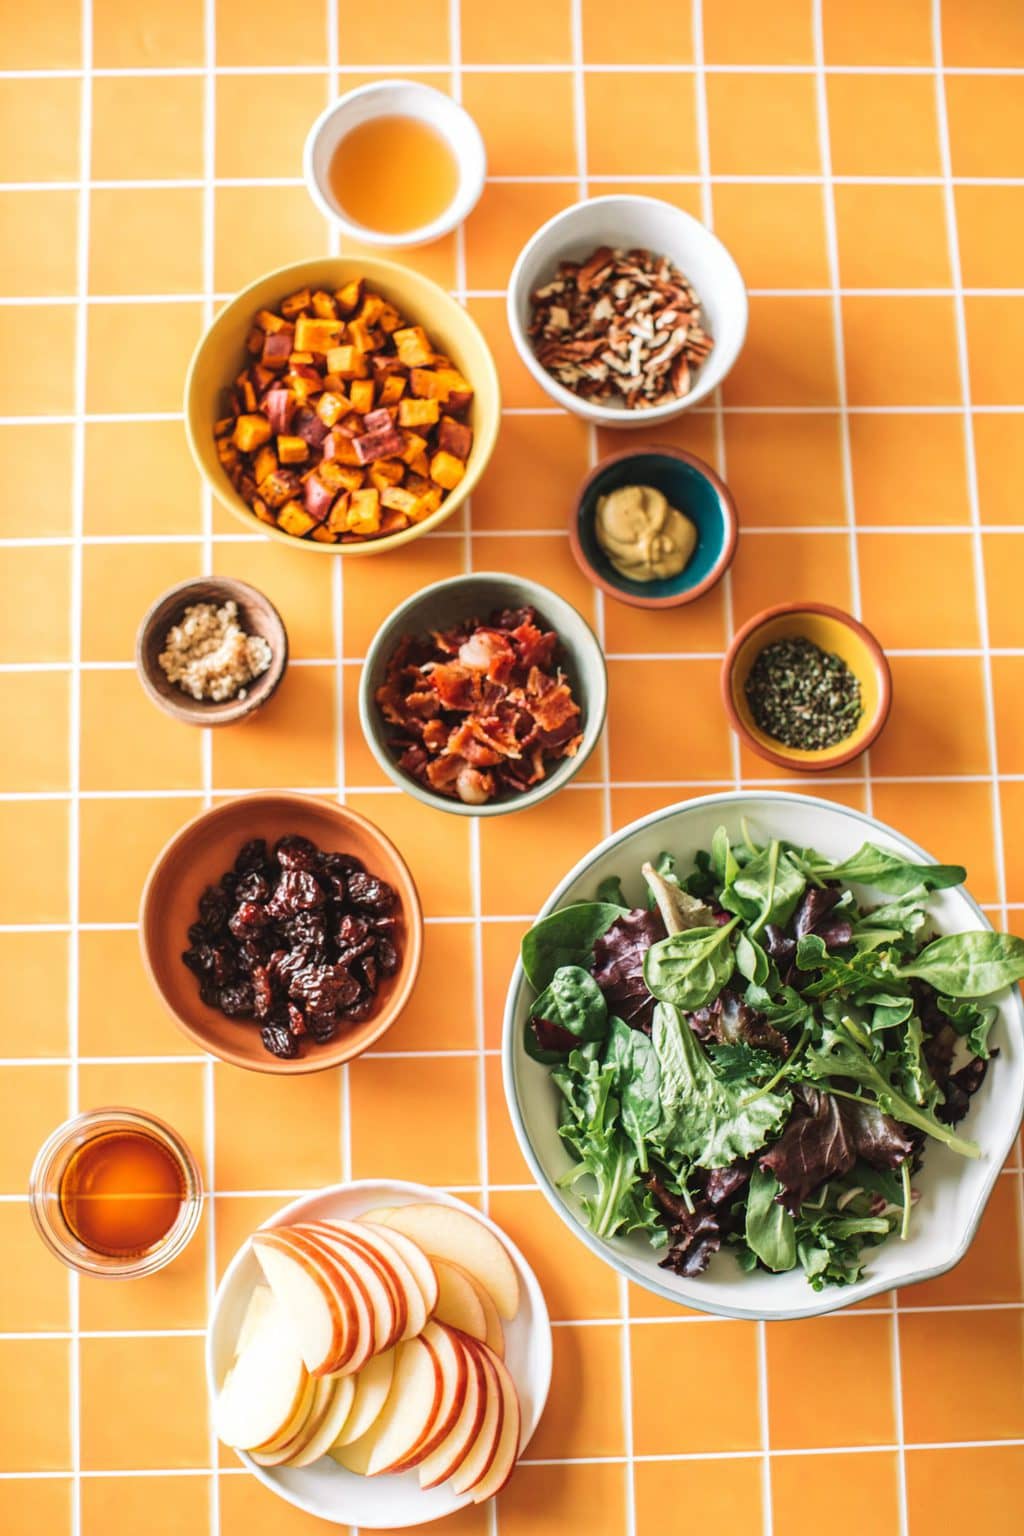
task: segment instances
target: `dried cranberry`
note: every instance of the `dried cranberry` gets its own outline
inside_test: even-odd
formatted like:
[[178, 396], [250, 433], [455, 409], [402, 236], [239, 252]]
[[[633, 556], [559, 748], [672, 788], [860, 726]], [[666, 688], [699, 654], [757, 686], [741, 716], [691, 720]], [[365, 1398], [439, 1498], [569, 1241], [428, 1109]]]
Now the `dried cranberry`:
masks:
[[379, 912], [388, 911], [394, 905], [395, 894], [390, 885], [376, 877], [365, 873], [353, 873], [347, 880], [347, 892], [349, 900], [357, 907]]
[[273, 850], [273, 857], [282, 868], [311, 872], [317, 868], [320, 860], [319, 851], [309, 839], [297, 834], [290, 834], [279, 839]]
[[267, 880], [259, 870], [253, 870], [241, 876], [235, 888], [234, 895], [237, 902], [264, 902], [268, 899], [270, 892], [270, 886]]
[[325, 1043], [336, 1035], [337, 1026], [333, 1016], [321, 1016], [309, 1015], [306, 1020], [309, 1034], [319, 1043]]
[[396, 945], [388, 937], [382, 936], [378, 939], [376, 953], [379, 966], [383, 975], [392, 975], [397, 971], [399, 963], [399, 957]]
[[289, 990], [289, 997], [305, 1005], [308, 1014], [315, 1016], [333, 1016], [339, 1006], [344, 1006], [354, 1001], [359, 996], [360, 986], [343, 965], [325, 966], [311, 966], [299, 971], [292, 980]]
[[273, 1005], [273, 985], [269, 971], [265, 966], [259, 965], [253, 968], [252, 979], [254, 998], [254, 1010], [257, 1017], [262, 1019], [268, 1016]]
[[229, 914], [229, 900], [220, 886], [209, 886], [199, 898], [199, 914], [201, 922], [213, 933], [221, 931], [226, 925]]
[[230, 918], [228, 926], [232, 934], [241, 941], [268, 926], [269, 919], [266, 907], [256, 902], [244, 901]]
[[365, 954], [358, 963], [358, 969], [362, 976], [368, 990], [371, 994], [376, 992], [378, 983], [378, 964], [373, 954]]
[[295, 1004], [289, 1001], [287, 1008], [290, 1032], [295, 1036], [299, 1037], [307, 1033], [307, 1026], [305, 1016], [302, 1010]]
[[225, 945], [219, 945], [211, 949], [211, 962], [210, 973], [217, 985], [224, 986], [234, 981], [237, 974], [237, 964], [235, 955], [232, 950]]
[[234, 869], [237, 874], [242, 875], [259, 869], [267, 862], [267, 847], [265, 839], [257, 838], [246, 842], [240, 850], [234, 862]]
[[368, 994], [362, 996], [353, 1003], [340, 1010], [341, 1016], [349, 1022], [360, 1022], [369, 1016], [374, 1006], [374, 998]]
[[221, 988], [219, 998], [219, 1008], [229, 1017], [241, 1017], [254, 1015], [255, 1008], [254, 988], [250, 982], [243, 982], [236, 985]]
[[298, 870], [287, 870], [281, 875], [267, 908], [268, 915], [277, 920], [293, 917], [300, 911], [323, 906], [325, 899], [324, 892], [312, 874]]
[[252, 971], [255, 967], [267, 965], [274, 948], [264, 933], [263, 935], [250, 935], [239, 945], [239, 959], [241, 968]]
[[355, 873], [365, 873], [365, 867], [361, 860], [354, 856], [338, 852], [332, 852], [321, 855], [321, 867], [327, 874], [342, 877]]
[[319, 911], [304, 911], [282, 924], [282, 931], [289, 942], [294, 946], [309, 947], [321, 952], [321, 958], [326, 958], [327, 926], [323, 913]]
[[338, 923], [335, 935], [338, 945], [345, 946], [358, 944], [366, 939], [370, 930], [367, 919], [350, 914], [344, 914]]
[[263, 1026], [260, 1031], [261, 1039], [266, 1049], [277, 1057], [286, 1059], [298, 1056], [299, 1052], [299, 1044], [297, 1039], [286, 1026], [277, 1024]]

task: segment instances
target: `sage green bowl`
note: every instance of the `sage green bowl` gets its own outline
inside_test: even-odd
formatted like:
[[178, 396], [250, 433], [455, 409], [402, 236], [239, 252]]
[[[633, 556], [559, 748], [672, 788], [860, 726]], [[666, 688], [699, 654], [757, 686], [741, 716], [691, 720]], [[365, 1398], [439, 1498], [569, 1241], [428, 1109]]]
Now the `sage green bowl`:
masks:
[[[486, 817], [503, 815], [536, 805], [564, 787], [579, 772], [598, 741], [605, 720], [607, 704], [607, 677], [604, 657], [599, 642], [586, 620], [566, 601], [545, 586], [511, 574], [488, 572], [462, 575], [431, 584], [402, 603], [379, 628], [370, 646], [360, 679], [359, 712], [364, 736], [380, 767], [397, 786], [421, 802], [456, 815]], [[391, 730], [376, 702], [376, 691], [384, 679], [389, 660], [403, 637], [445, 629], [473, 617], [485, 622], [496, 609], [533, 606], [546, 627], [555, 631], [560, 642], [555, 659], [566, 675], [582, 711], [583, 738], [576, 756], [559, 760], [545, 779], [522, 793], [510, 794], [477, 807], [431, 790], [398, 766], [398, 754], [390, 745]]]

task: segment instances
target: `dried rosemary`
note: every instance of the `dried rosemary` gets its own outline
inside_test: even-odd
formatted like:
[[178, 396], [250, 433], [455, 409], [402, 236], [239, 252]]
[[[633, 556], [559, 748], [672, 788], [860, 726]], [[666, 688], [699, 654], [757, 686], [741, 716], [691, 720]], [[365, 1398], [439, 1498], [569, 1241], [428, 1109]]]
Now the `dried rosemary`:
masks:
[[746, 697], [754, 722], [764, 733], [788, 747], [805, 750], [823, 749], [840, 743], [854, 731], [863, 713], [859, 680], [839, 655], [824, 651], [805, 637], [778, 640], [764, 647], [758, 655], [745, 682]]

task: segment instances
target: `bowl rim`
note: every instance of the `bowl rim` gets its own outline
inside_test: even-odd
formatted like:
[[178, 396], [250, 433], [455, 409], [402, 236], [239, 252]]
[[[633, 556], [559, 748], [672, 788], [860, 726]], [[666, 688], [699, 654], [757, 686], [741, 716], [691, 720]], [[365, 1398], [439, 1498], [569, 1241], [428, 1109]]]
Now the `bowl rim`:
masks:
[[[407, 1180], [387, 1178], [365, 1178], [343, 1181], [304, 1192], [264, 1219], [255, 1230], [259, 1231], [302, 1218], [307, 1207], [328, 1198], [366, 1191], [370, 1209], [380, 1201], [381, 1191], [405, 1197], [399, 1203], [441, 1203], [476, 1216], [507, 1248], [535, 1316], [529, 1338], [538, 1355], [535, 1377], [531, 1377], [532, 1423], [523, 1435], [519, 1454], [521, 1459], [542, 1418], [549, 1395], [553, 1364], [552, 1327], [546, 1297], [534, 1269], [514, 1239], [491, 1215], [444, 1188]], [[250, 1241], [248, 1237], [232, 1256], [221, 1277], [211, 1304], [204, 1342], [204, 1370], [207, 1395], [212, 1400], [217, 1390], [215, 1364], [215, 1334], [226, 1299], [247, 1255]], [[273, 1474], [284, 1469], [258, 1466], [247, 1452], [234, 1451], [246, 1469], [275, 1494], [308, 1513], [338, 1524], [349, 1524], [348, 1517], [326, 1514], [312, 1500], [284, 1485]], [[472, 1504], [471, 1494], [453, 1496], [457, 1501], [449, 1513]], [[396, 1527], [390, 1518], [386, 1530], [425, 1523], [421, 1515], [405, 1526]], [[362, 1530], [385, 1529], [362, 1520], [359, 1524]], [[447, 1514], [427, 1517], [429, 1521], [447, 1518]]]
[[[806, 772], [821, 772], [844, 766], [859, 757], [871, 747], [887, 722], [892, 707], [892, 677], [888, 659], [879, 641], [862, 622], [844, 610], [831, 605], [810, 601], [795, 601], [773, 605], [753, 615], [734, 635], [723, 659], [720, 677], [723, 703], [730, 725], [743, 742], [762, 758], [782, 768]], [[733, 675], [740, 651], [750, 637], [761, 627], [777, 618], [800, 614], [817, 614], [830, 619], [856, 634], [868, 650], [878, 682], [879, 698], [874, 718], [856, 745], [844, 748], [842, 742], [822, 750], [820, 756], [812, 760], [795, 757], [781, 745], [778, 749], [769, 747], [750, 732], [736, 707], [732, 694]]]
[[[415, 987], [422, 962], [424, 921], [418, 889], [406, 860], [389, 836], [367, 817], [338, 800], [291, 791], [264, 790], [231, 797], [199, 811], [173, 833], [154, 858], [143, 885], [138, 909], [138, 937], [144, 970], [162, 1005], [180, 1030], [207, 1055], [234, 1066], [271, 1075], [300, 1076], [341, 1066], [369, 1050], [401, 1016]], [[171, 854], [188, 841], [201, 824], [228, 813], [241, 803], [268, 802], [321, 806], [339, 817], [342, 822], [357, 825], [371, 840], [386, 847], [403, 878], [404, 889], [400, 892], [406, 926], [407, 976], [389, 996], [379, 1015], [368, 1022], [373, 1026], [357, 1050], [346, 1049], [346, 1036], [337, 1037], [311, 1054], [282, 1059], [265, 1050], [261, 1059], [250, 1058], [240, 1050], [212, 1045], [207, 1035], [174, 1008], [161, 987], [152, 962], [147, 934], [157, 883]]]
[[[452, 814], [476, 818], [490, 818], [530, 809], [565, 788], [587, 761], [599, 741], [607, 717], [608, 699], [607, 664], [603, 649], [591, 623], [566, 598], [542, 584], [511, 572], [489, 570], [464, 572], [427, 585], [404, 600], [380, 624], [366, 652], [361, 669], [358, 696], [359, 717], [364, 738], [375, 759], [391, 781], [422, 804]], [[574, 758], [562, 760], [571, 767], [556, 783], [554, 773], [513, 800], [496, 800], [474, 807], [430, 791], [400, 770], [380, 739], [372, 692], [372, 674], [383, 649], [385, 635], [425, 600], [443, 591], [480, 582], [514, 582], [541, 595], [536, 605], [546, 616], [552, 608], [569, 609], [586, 631], [598, 681], [595, 697], [588, 686], [585, 702], [587, 715], [583, 743]]]
[[[427, 82], [395, 76], [368, 82], [337, 95], [321, 112], [310, 127], [303, 146], [302, 166], [307, 191], [320, 212], [347, 237], [387, 250], [416, 247], [440, 239], [465, 221], [478, 202], [486, 181], [486, 147], [476, 121], [462, 104]], [[353, 103], [375, 97], [384, 97], [398, 87], [436, 97], [458, 128], [450, 134], [440, 129], [458, 163], [458, 185], [448, 207], [432, 221], [407, 232], [385, 233], [351, 220], [327, 196], [315, 171], [314, 158], [319, 139], [334, 119], [347, 111]], [[469, 177], [456, 143], [456, 132], [464, 137], [477, 167]], [[419, 111], [411, 110], [407, 114], [425, 122]], [[386, 115], [386, 107], [365, 120]]]
[[[194, 465], [205, 487], [216, 500], [251, 531], [282, 545], [312, 553], [354, 558], [373, 556], [401, 547], [441, 526], [468, 499], [490, 461], [500, 429], [502, 409], [501, 385], [491, 346], [471, 311], [431, 278], [408, 265], [381, 256], [329, 255], [311, 257], [266, 271], [238, 291], [219, 310], [196, 342], [186, 371], [183, 399], [183, 414], [186, 437]], [[202, 458], [195, 424], [192, 398], [202, 354], [219, 327], [260, 288], [273, 279], [286, 288], [295, 280], [307, 280], [316, 271], [335, 263], [359, 268], [371, 282], [396, 273], [426, 287], [431, 303], [462, 317], [480, 346], [488, 396], [494, 402], [485, 420], [473, 422], [474, 442], [466, 474], [437, 510], [421, 521], [385, 537], [346, 544], [330, 544], [290, 535], [259, 520], [236, 493], [229, 494], [208, 474]], [[475, 400], [482, 394], [477, 379], [472, 380]], [[480, 448], [475, 464], [472, 456]]]
[[[665, 444], [652, 444], [646, 447], [625, 448], [607, 455], [591, 468], [582, 482], [568, 520], [569, 542], [577, 565], [594, 584], [611, 597], [633, 607], [652, 610], [680, 607], [697, 600], [721, 581], [734, 557], [738, 539], [739, 521], [735, 499], [727, 484], [706, 461], [688, 451]], [[583, 546], [579, 531], [586, 500], [603, 475], [611, 466], [629, 459], [659, 455], [688, 465], [710, 484], [715, 493], [722, 513], [725, 530], [722, 548], [711, 571], [697, 584], [680, 592], [658, 597], [633, 594], [607, 576], [590, 561]]]
[[[508, 987], [503, 1015], [501, 1053], [504, 1096], [519, 1147], [544, 1197], [575, 1236], [602, 1260], [632, 1282], [674, 1304], [734, 1320], [793, 1321], [840, 1311], [850, 1306], [849, 1287], [831, 1287], [832, 1293], [807, 1291], [815, 1299], [802, 1306], [781, 1308], [732, 1307], [688, 1294], [684, 1298], [659, 1281], [628, 1266], [609, 1244], [593, 1235], [559, 1199], [530, 1142], [515, 1088], [515, 1013], [519, 993], [525, 981], [521, 958], [517, 956]], [[691, 808], [735, 804], [751, 799], [830, 808], [894, 838], [926, 862], [934, 862], [931, 854], [899, 830], [864, 811], [813, 795], [777, 790], [728, 790], [674, 803], [639, 818], [601, 840], [561, 880], [536, 914], [534, 923], [555, 910], [572, 884], [593, 862], [638, 832]], [[963, 1259], [971, 1245], [1002, 1168], [1018, 1134], [1024, 1111], [1024, 1080], [1012, 1116], [1008, 1116], [1005, 1136], [994, 1146], [984, 1187], [964, 1226], [963, 1238], [952, 1257], [897, 1279], [883, 1275], [856, 1283], [856, 1304], [884, 1292], [918, 1284], [948, 1272]], [[965, 885], [957, 889], [987, 930], [993, 925]], [[1024, 1000], [1018, 987], [1008, 989], [1020, 1024], [1024, 1029]]]
[[[147, 697], [172, 719], [192, 725], [212, 728], [233, 723], [254, 714], [272, 698], [283, 680], [289, 657], [289, 645], [286, 627], [278, 608], [262, 591], [239, 579], [212, 574], [188, 578], [165, 590], [149, 605], [138, 626], [135, 642], [135, 662], [137, 674]], [[265, 607], [275, 631], [275, 639], [270, 666], [251, 683], [244, 699], [235, 698], [221, 703], [197, 701], [182, 692], [180, 702], [162, 693], [154, 684], [146, 657], [146, 644], [152, 632], [159, 611], [172, 600], [181, 600], [182, 608], [188, 607], [188, 593], [200, 586], [222, 588], [225, 600], [241, 600]]]
[[[749, 322], [749, 302], [746, 283], [732, 253], [713, 229], [693, 214], [662, 198], [640, 193], [609, 193], [590, 198], [584, 198], [558, 211], [542, 223], [524, 243], [509, 275], [506, 299], [507, 321], [517, 353], [535, 380], [556, 403], [589, 421], [612, 428], [643, 429], [676, 417], [699, 402], [722, 384], [737, 362], [745, 343]], [[517, 311], [523, 268], [536, 247], [559, 226], [579, 217], [582, 210], [613, 204], [655, 206], [677, 218], [689, 229], [700, 231], [699, 238], [705, 238], [734, 275], [742, 298], [742, 313], [733, 355], [716, 381], [709, 385], [702, 384], [699, 375], [693, 390], [663, 405], [639, 409], [617, 408], [594, 404], [576, 395], [558, 382], [539, 362], [523, 330]]]

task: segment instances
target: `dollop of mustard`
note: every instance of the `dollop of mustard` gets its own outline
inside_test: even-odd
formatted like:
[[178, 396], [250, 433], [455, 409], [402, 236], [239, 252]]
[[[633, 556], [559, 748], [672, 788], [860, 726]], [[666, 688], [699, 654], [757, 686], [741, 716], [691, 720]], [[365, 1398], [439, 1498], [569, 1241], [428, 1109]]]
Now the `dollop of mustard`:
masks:
[[691, 557], [697, 544], [697, 529], [691, 520], [670, 504], [662, 492], [651, 486], [631, 485], [619, 488], [599, 498], [596, 511], [595, 530], [598, 543], [616, 570], [628, 579], [644, 583], [680, 574]]

